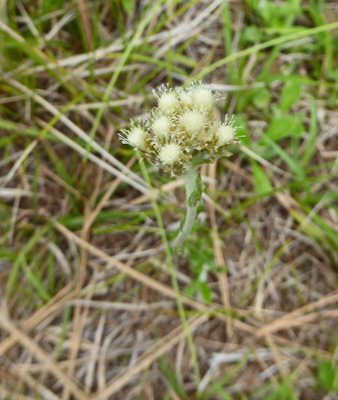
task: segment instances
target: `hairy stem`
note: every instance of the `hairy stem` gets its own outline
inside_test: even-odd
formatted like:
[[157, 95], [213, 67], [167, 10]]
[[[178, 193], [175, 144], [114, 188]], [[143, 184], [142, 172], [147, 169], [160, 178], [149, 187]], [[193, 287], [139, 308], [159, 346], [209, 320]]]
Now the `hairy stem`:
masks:
[[198, 200], [193, 205], [189, 204], [189, 200], [196, 187], [197, 182], [197, 178], [199, 177], [198, 167], [191, 167], [188, 171], [184, 177], [186, 192], [186, 202], [187, 212], [183, 228], [179, 233], [175, 240], [173, 241], [172, 246], [174, 248], [178, 247], [183, 244], [189, 235], [192, 229], [196, 219], [197, 214]]

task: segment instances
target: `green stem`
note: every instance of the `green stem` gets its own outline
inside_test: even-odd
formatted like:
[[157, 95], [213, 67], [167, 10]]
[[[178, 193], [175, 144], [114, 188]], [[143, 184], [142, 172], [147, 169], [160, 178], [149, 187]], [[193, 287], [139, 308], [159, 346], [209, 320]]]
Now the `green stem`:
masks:
[[[166, 257], [170, 272], [172, 282], [174, 290], [175, 291], [178, 310], [186, 336], [188, 345], [190, 352], [195, 375], [197, 388], [198, 388], [201, 380], [200, 375], [198, 362], [197, 355], [193, 339], [186, 316], [177, 279], [176, 277], [176, 273], [171, 254], [160, 212], [152, 187], [149, 175], [146, 168], [144, 164], [140, 162], [140, 166], [141, 170], [146, 181], [149, 187], [149, 193], [155, 213], [156, 217], [160, 230], [165, 251]], [[139, 161], [140, 161], [140, 155], [138, 155]]]
[[184, 177], [185, 186], [186, 190], [186, 202], [187, 212], [183, 228], [179, 233], [175, 240], [173, 241], [172, 246], [174, 248], [178, 247], [183, 244], [191, 232], [195, 222], [197, 214], [198, 200], [192, 206], [189, 200], [196, 187], [197, 180], [199, 176], [198, 167], [191, 167], [188, 171]]

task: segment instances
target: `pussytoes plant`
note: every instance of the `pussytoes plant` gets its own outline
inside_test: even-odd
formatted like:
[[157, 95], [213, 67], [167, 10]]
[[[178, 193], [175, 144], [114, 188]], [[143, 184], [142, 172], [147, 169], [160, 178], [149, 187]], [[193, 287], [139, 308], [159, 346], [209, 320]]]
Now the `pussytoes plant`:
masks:
[[218, 158], [232, 155], [228, 151], [228, 145], [238, 143], [236, 129], [233, 125], [233, 119], [226, 116], [222, 123], [217, 116], [217, 102], [220, 97], [219, 93], [213, 91], [201, 82], [191, 84], [185, 88], [179, 87], [172, 89], [167, 85], [163, 85], [152, 91], [158, 103], [157, 107], [153, 108], [143, 122], [137, 123], [132, 120], [129, 129], [121, 130], [119, 137], [123, 143], [129, 145], [140, 152], [144, 158], [152, 164], [162, 168], [173, 177], [180, 176], [184, 177], [186, 192], [187, 213], [182, 227], [178, 235], [171, 245], [175, 248], [182, 245], [190, 233], [196, 219], [202, 194], [202, 184], [199, 169], [201, 164], [214, 162]]

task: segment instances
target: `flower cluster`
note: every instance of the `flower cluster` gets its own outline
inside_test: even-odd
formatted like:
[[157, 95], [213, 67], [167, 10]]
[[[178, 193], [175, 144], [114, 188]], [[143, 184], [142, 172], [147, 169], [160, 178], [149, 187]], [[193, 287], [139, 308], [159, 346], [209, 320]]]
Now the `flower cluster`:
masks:
[[201, 164], [211, 162], [222, 156], [228, 156], [227, 148], [229, 144], [237, 142], [236, 129], [232, 125], [232, 120], [227, 117], [224, 123], [220, 123], [216, 117], [216, 103], [219, 97], [219, 93], [214, 93], [203, 84], [199, 82], [190, 85], [184, 89], [180, 87], [173, 89], [164, 84], [153, 92], [158, 102], [158, 107], [153, 109], [143, 124], [137, 124], [132, 121], [130, 129], [121, 131], [120, 138], [124, 144], [128, 144], [142, 153], [143, 157], [153, 164], [163, 168], [174, 176], [184, 174], [193, 160], [197, 158]]

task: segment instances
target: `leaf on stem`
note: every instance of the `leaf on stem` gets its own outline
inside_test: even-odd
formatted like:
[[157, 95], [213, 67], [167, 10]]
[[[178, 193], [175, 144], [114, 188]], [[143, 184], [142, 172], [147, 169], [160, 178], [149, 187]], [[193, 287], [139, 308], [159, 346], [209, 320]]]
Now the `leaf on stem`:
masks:
[[194, 190], [191, 194], [188, 200], [188, 206], [193, 207], [194, 207], [198, 204], [197, 203], [201, 198], [203, 189], [202, 184], [202, 180], [200, 175], [198, 175], [196, 179], [196, 182]]

